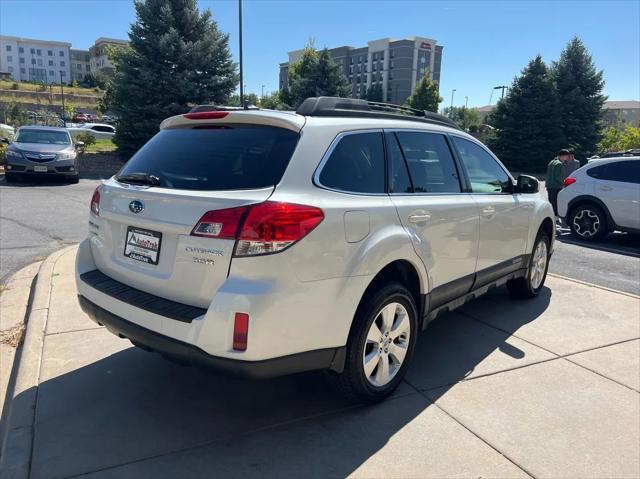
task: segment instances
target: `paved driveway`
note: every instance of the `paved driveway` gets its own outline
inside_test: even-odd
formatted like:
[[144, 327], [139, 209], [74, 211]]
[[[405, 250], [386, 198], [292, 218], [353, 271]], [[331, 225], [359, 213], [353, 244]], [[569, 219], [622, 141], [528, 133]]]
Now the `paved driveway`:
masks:
[[433, 323], [420, 337], [414, 363], [394, 397], [379, 405], [367, 407], [346, 403], [327, 388], [321, 374], [312, 373], [264, 381], [237, 380], [167, 362], [154, 353], [143, 352], [97, 326], [82, 314], [75, 298], [72, 250], [60, 257], [54, 268], [38, 389], [20, 392], [14, 401], [18, 411], [37, 393], [31, 469], [31, 478], [60, 478], [86, 474], [90, 477], [324, 477], [462, 477], [637, 478], [640, 474], [640, 302], [637, 298], [551, 277], [540, 297], [532, 301], [512, 301], [502, 288]]

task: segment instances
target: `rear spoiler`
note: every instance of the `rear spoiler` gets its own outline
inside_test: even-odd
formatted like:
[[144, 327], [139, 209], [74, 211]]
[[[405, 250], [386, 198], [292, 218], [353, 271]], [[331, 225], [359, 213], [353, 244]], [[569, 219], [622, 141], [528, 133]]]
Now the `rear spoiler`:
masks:
[[196, 111], [191, 111], [188, 113], [171, 117], [164, 120], [160, 125], [160, 130], [190, 126], [201, 125], [219, 125], [246, 124], [270, 126], [288, 129], [299, 133], [305, 123], [305, 117], [292, 113], [268, 110], [252, 109], [247, 110], [234, 107], [228, 107], [234, 109], [220, 109], [220, 106], [215, 109], [208, 109]]

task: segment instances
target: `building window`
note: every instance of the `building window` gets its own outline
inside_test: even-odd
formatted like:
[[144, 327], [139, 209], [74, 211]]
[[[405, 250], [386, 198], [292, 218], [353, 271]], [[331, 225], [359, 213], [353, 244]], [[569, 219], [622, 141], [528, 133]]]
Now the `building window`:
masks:
[[349, 73], [352, 74], [353, 72], [353, 66], [350, 66], [349, 69]]
[[24, 74], [25, 72], [26, 74], [26, 69], [24, 68], [20, 68], [20, 73]]
[[37, 49], [37, 55], [40, 56], [42, 55], [42, 53], [41, 49]]
[[377, 53], [373, 53], [373, 59], [374, 61], [377, 60], [377, 55], [378, 57]]
[[87, 64], [86, 67], [86, 71], [89, 72], [90, 72], [90, 65]]
[[64, 57], [65, 55], [64, 56], [64, 51], [59, 51], [59, 55], [60, 57]]
[[358, 62], [361, 63], [362, 63], [362, 56], [359, 56], [358, 58]]
[[394, 72], [390, 71], [392, 72], [389, 72], [389, 79], [393, 79], [394, 77]]
[[380, 59], [381, 61], [384, 60], [384, 51], [380, 52]]
[[53, 52], [52, 50], [48, 50], [48, 56], [53, 56]]
[[60, 72], [61, 76], [64, 76], [62, 77], [66, 76], [66, 72], [65, 71], [62, 71]]
[[24, 49], [23, 47], [19, 47], [19, 53], [24, 53]]
[[53, 60], [49, 60], [48, 63], [49, 66], [54, 66], [54, 64]]
[[8, 67], [8, 72], [11, 73], [13, 72], [13, 67], [11, 66]]
[[354, 59], [352, 56], [350, 59], [350, 64], [353, 64], [354, 63]]
[[389, 69], [393, 69], [394, 67], [394, 61], [392, 61], [394, 60], [390, 61], [389, 65]]
[[76, 66], [77, 69], [80, 70], [82, 69], [82, 65], [78, 63]]
[[6, 45], [6, 51], [8, 52], [12, 51], [12, 49], [11, 45]]
[[394, 58], [395, 54], [394, 56], [394, 50], [390, 50], [389, 53], [390, 51], [390, 58]]
[[32, 55], [35, 54], [35, 50], [36, 49], [32, 48], [31, 47], [30, 52]]
[[65, 67], [65, 63], [64, 61], [60, 61], [60, 65], [61, 67]]
[[372, 71], [373, 71], [375, 72], [377, 68], [376, 64], [374, 63], [372, 67]]
[[367, 73], [367, 67], [366, 63], [363, 67], [363, 72], [366, 73]]
[[8, 55], [7, 57], [7, 61], [10, 62], [12, 62], [12, 56]]
[[23, 64], [25, 63], [25, 59], [22, 57], [20, 58], [19, 59], [19, 63]]
[[42, 66], [43, 64], [43, 63], [41, 59], [38, 59], [37, 62], [38, 66]]
[[53, 70], [49, 70], [49, 76], [53, 76], [52, 77], [55, 75]]
[[31, 59], [31, 64], [34, 65], [36, 64], [36, 60], [35, 59]]

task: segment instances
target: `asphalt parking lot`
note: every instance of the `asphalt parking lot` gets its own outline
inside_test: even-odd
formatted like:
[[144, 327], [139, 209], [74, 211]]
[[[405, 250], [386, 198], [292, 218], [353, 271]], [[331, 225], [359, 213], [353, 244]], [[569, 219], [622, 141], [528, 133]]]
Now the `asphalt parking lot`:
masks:
[[[4, 175], [0, 175], [0, 281], [6, 279], [8, 275], [38, 258], [42, 258], [65, 245], [77, 243], [86, 235], [89, 203], [93, 191], [100, 181], [99, 177], [83, 178], [76, 185], [50, 181], [34, 181], [8, 186], [4, 180]], [[615, 232], [596, 244], [578, 243], [565, 230], [559, 234], [554, 256], [550, 264], [550, 272], [633, 294], [640, 295], [640, 237]]]

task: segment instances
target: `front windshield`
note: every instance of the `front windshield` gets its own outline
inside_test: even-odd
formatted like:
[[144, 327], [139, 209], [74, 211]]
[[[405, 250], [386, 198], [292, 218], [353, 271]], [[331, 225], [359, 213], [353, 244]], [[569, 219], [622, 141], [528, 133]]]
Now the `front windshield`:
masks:
[[63, 145], [72, 143], [68, 133], [64, 131], [47, 130], [29, 129], [24, 130], [19, 130], [15, 141], [22, 143], [56, 144]]

